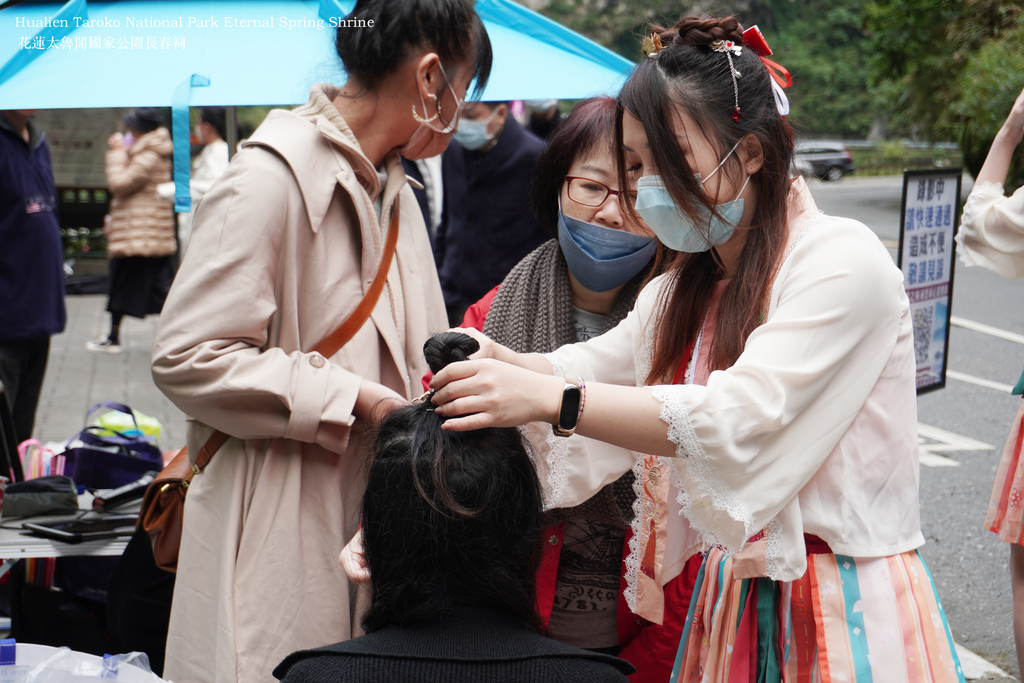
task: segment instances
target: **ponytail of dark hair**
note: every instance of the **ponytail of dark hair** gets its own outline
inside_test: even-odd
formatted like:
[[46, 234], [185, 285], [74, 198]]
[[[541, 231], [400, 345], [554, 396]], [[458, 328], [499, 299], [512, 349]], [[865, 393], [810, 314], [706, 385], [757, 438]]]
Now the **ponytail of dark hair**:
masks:
[[437, 53], [447, 76], [453, 78], [457, 63], [472, 61], [476, 96], [483, 92], [489, 77], [493, 58], [491, 44], [483, 23], [470, 0], [358, 0], [352, 12], [339, 22], [335, 42], [336, 51], [349, 77], [354, 79], [364, 88], [370, 89], [398, 69], [414, 50], [421, 49]]
[[[676, 141], [676, 112], [682, 108], [722, 158], [747, 133], [756, 136], [763, 148], [763, 167], [750, 179], [757, 189], [757, 205], [739, 260], [717, 310], [716, 329], [710, 352], [712, 370], [728, 368], [737, 360], [749, 335], [764, 319], [775, 274], [783, 255], [788, 234], [787, 203], [793, 148], [787, 124], [777, 110], [767, 68], [749, 47], [731, 59], [742, 76], [736, 82], [742, 117], [737, 122], [730, 116], [735, 106], [733, 81], [725, 54], [710, 49], [711, 42], [728, 39], [741, 46], [743, 26], [734, 17], [716, 18], [687, 16], [668, 29], [652, 23], [651, 28], [665, 47], [653, 58], [643, 57], [619, 94], [616, 131], [621, 183], [626, 181], [622, 143], [622, 118], [625, 111], [639, 119], [646, 133], [655, 164], [677, 206], [700, 225], [700, 203], [714, 212], [720, 198], [706, 196]], [[683, 357], [687, 344], [698, 335], [710, 305], [715, 280], [724, 276], [715, 254], [710, 250], [697, 254], [676, 253], [669, 267], [672, 284], [663, 290], [658, 316], [651, 370], [646, 380], [649, 384], [670, 381]], [[733, 174], [742, 169], [735, 154], [727, 159], [721, 172]], [[635, 215], [634, 206], [626, 210]]]
[[[389, 625], [404, 625], [434, 617], [456, 604], [489, 606], [509, 612], [538, 626], [534, 577], [538, 564], [542, 501], [538, 478], [519, 431], [515, 429], [485, 429], [457, 433], [441, 429], [443, 419], [428, 401], [396, 410], [378, 427], [362, 510], [364, 547], [371, 578], [372, 603], [362, 622], [368, 633]], [[474, 339], [459, 333], [444, 333], [427, 341], [423, 353], [435, 373], [449, 363], [464, 360], [480, 347]]]

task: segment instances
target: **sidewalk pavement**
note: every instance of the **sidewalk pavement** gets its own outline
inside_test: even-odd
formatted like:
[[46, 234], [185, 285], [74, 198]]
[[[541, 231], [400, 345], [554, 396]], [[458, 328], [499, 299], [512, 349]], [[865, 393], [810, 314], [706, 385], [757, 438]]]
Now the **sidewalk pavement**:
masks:
[[103, 401], [120, 402], [159, 420], [162, 425], [160, 448], [164, 450], [181, 448], [185, 443], [185, 415], [172, 404], [154, 384], [150, 370], [150, 354], [158, 317], [153, 315], [141, 320], [125, 316], [120, 333], [122, 349], [121, 355], [95, 354], [85, 350], [85, 342], [104, 338], [109, 331], [109, 315], [105, 310], [107, 297], [103, 295], [66, 296], [68, 319], [65, 332], [52, 338], [48, 365], [36, 415], [34, 435], [44, 444], [50, 441], [63, 442], [83, 428], [86, 411], [92, 406]]

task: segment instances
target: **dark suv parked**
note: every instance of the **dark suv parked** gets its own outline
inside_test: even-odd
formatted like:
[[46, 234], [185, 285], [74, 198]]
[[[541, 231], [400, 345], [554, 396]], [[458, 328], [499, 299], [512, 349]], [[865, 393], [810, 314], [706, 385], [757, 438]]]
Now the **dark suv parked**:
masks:
[[795, 165], [798, 170], [806, 175], [813, 175], [824, 180], [835, 181], [840, 180], [844, 175], [852, 173], [854, 169], [852, 156], [846, 146], [841, 143], [814, 141], [810, 141], [796, 144], [795, 155]]

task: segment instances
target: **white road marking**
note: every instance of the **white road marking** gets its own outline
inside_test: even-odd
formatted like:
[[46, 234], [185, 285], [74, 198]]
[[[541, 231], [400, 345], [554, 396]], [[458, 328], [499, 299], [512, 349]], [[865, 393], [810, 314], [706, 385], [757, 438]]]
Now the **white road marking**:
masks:
[[997, 666], [979, 656], [958, 643], [954, 643], [955, 650], [960, 661], [961, 667], [965, 678], [969, 680], [998, 678], [1013, 679], [1008, 673]]
[[1021, 344], [1024, 344], [1024, 335], [1019, 334], [981, 323], [956, 316], [951, 316], [951, 323], [955, 325]]
[[923, 466], [934, 467], [955, 467], [960, 465], [960, 463], [950, 458], [944, 456], [931, 453], [924, 450], [919, 450], [919, 464]]
[[960, 466], [958, 462], [939, 453], [943, 452], [960, 451], [994, 450], [994, 446], [950, 432], [946, 430], [918, 422], [919, 460], [921, 465], [932, 467], [947, 467]]
[[952, 370], [947, 370], [947, 377], [961, 381], [997, 390], [1008, 393], [1012, 393], [1013, 387], [1010, 385], [1001, 383]]

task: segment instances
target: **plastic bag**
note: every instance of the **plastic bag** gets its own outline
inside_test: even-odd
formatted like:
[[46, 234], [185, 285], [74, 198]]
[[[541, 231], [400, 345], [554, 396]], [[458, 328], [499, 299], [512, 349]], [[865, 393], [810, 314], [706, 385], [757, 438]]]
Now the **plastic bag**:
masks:
[[0, 665], [0, 683], [93, 683], [105, 681], [119, 681], [123, 683], [159, 683], [163, 680], [151, 672], [147, 656], [139, 652], [101, 657], [72, 651], [71, 649], [19, 643], [16, 647], [16, 663], [12, 665]]
[[162, 425], [156, 418], [144, 414], [133, 409], [131, 414], [118, 410], [113, 410], [101, 415], [94, 423], [104, 429], [98, 434], [111, 437], [117, 433], [132, 437], [145, 436], [152, 437], [154, 441], [158, 441], [161, 435]]
[[120, 487], [135, 481], [147, 472], [163, 470], [163, 459], [155, 438], [145, 434], [135, 423], [134, 413], [127, 405], [111, 402], [104, 402], [92, 407], [86, 414], [86, 424], [89, 424], [89, 415], [100, 408], [111, 408], [125, 415], [133, 424], [132, 433], [116, 432], [104, 436], [109, 430], [97, 425], [88, 426], [70, 440], [63, 454], [65, 461], [65, 474], [72, 477], [77, 484], [92, 488], [111, 489]]

